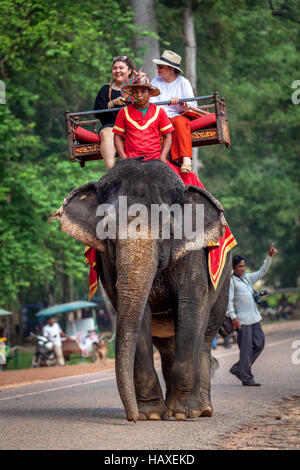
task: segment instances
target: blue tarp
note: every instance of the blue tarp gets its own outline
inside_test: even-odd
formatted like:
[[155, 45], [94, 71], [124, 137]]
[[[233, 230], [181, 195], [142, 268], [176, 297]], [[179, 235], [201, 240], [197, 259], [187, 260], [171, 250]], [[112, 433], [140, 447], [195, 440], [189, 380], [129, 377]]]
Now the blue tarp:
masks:
[[52, 306], [45, 309], [39, 311], [36, 316], [38, 317], [41, 316], [49, 316], [58, 314], [84, 308], [89, 308], [97, 305], [97, 304], [93, 302], [83, 301], [76, 301], [74, 302], [66, 303]]

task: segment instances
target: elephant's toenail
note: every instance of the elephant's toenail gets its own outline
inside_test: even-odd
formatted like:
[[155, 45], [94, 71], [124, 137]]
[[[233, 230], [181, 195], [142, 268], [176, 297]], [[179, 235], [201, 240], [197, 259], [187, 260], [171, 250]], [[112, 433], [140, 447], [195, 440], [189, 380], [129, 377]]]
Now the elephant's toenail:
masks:
[[176, 413], [175, 415], [175, 419], [180, 420], [184, 420], [186, 419], [186, 415], [183, 413]]
[[193, 410], [189, 412], [189, 417], [193, 419], [198, 417], [201, 413], [201, 410]]
[[152, 420], [161, 420], [161, 418], [159, 414], [157, 413], [151, 413], [149, 419]]
[[147, 416], [143, 413], [140, 412], [139, 415], [138, 419], [141, 420], [147, 420]]
[[211, 417], [213, 412], [211, 407], [207, 405], [207, 406], [204, 407], [201, 412], [201, 416], [206, 417]]

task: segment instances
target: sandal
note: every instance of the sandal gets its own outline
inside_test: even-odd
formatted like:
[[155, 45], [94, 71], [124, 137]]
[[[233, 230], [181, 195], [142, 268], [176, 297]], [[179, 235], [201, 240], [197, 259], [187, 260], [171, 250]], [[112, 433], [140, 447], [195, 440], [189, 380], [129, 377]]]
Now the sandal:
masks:
[[192, 170], [192, 166], [189, 164], [185, 163], [183, 164], [182, 165], [180, 171], [183, 173], [190, 173], [194, 172]]

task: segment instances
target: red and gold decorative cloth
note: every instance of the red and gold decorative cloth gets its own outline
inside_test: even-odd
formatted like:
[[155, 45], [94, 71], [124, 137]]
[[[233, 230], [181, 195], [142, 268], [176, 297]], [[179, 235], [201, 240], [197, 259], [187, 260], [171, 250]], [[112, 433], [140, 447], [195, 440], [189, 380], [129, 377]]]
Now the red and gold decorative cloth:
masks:
[[89, 278], [89, 295], [88, 299], [90, 302], [95, 294], [96, 294], [98, 286], [99, 268], [97, 264], [97, 256], [96, 249], [88, 246], [85, 246], [84, 253], [85, 258], [85, 263], [90, 265]]
[[225, 227], [225, 233], [222, 238], [218, 242], [219, 246], [212, 246], [208, 247], [208, 263], [210, 278], [213, 285], [216, 290], [225, 264], [227, 254], [237, 243], [233, 235], [228, 226]]

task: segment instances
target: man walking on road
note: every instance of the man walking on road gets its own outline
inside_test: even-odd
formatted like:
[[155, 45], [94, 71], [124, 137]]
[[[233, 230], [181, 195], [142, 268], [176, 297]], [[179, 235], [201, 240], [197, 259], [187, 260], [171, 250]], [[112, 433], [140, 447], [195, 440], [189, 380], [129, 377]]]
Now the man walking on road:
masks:
[[233, 265], [233, 273], [231, 278], [229, 294], [228, 313], [233, 322], [233, 327], [237, 329], [238, 337], [238, 344], [240, 351], [240, 360], [231, 367], [230, 372], [240, 380], [244, 386], [259, 386], [262, 384], [255, 382], [251, 369], [253, 364], [264, 348], [265, 337], [260, 324], [262, 318], [257, 308], [254, 296], [255, 293], [252, 286], [268, 272], [273, 256], [277, 251], [274, 247], [272, 242], [270, 246], [268, 255], [259, 271], [252, 273], [246, 274], [246, 263], [244, 258], [238, 255], [234, 256], [232, 261]]

